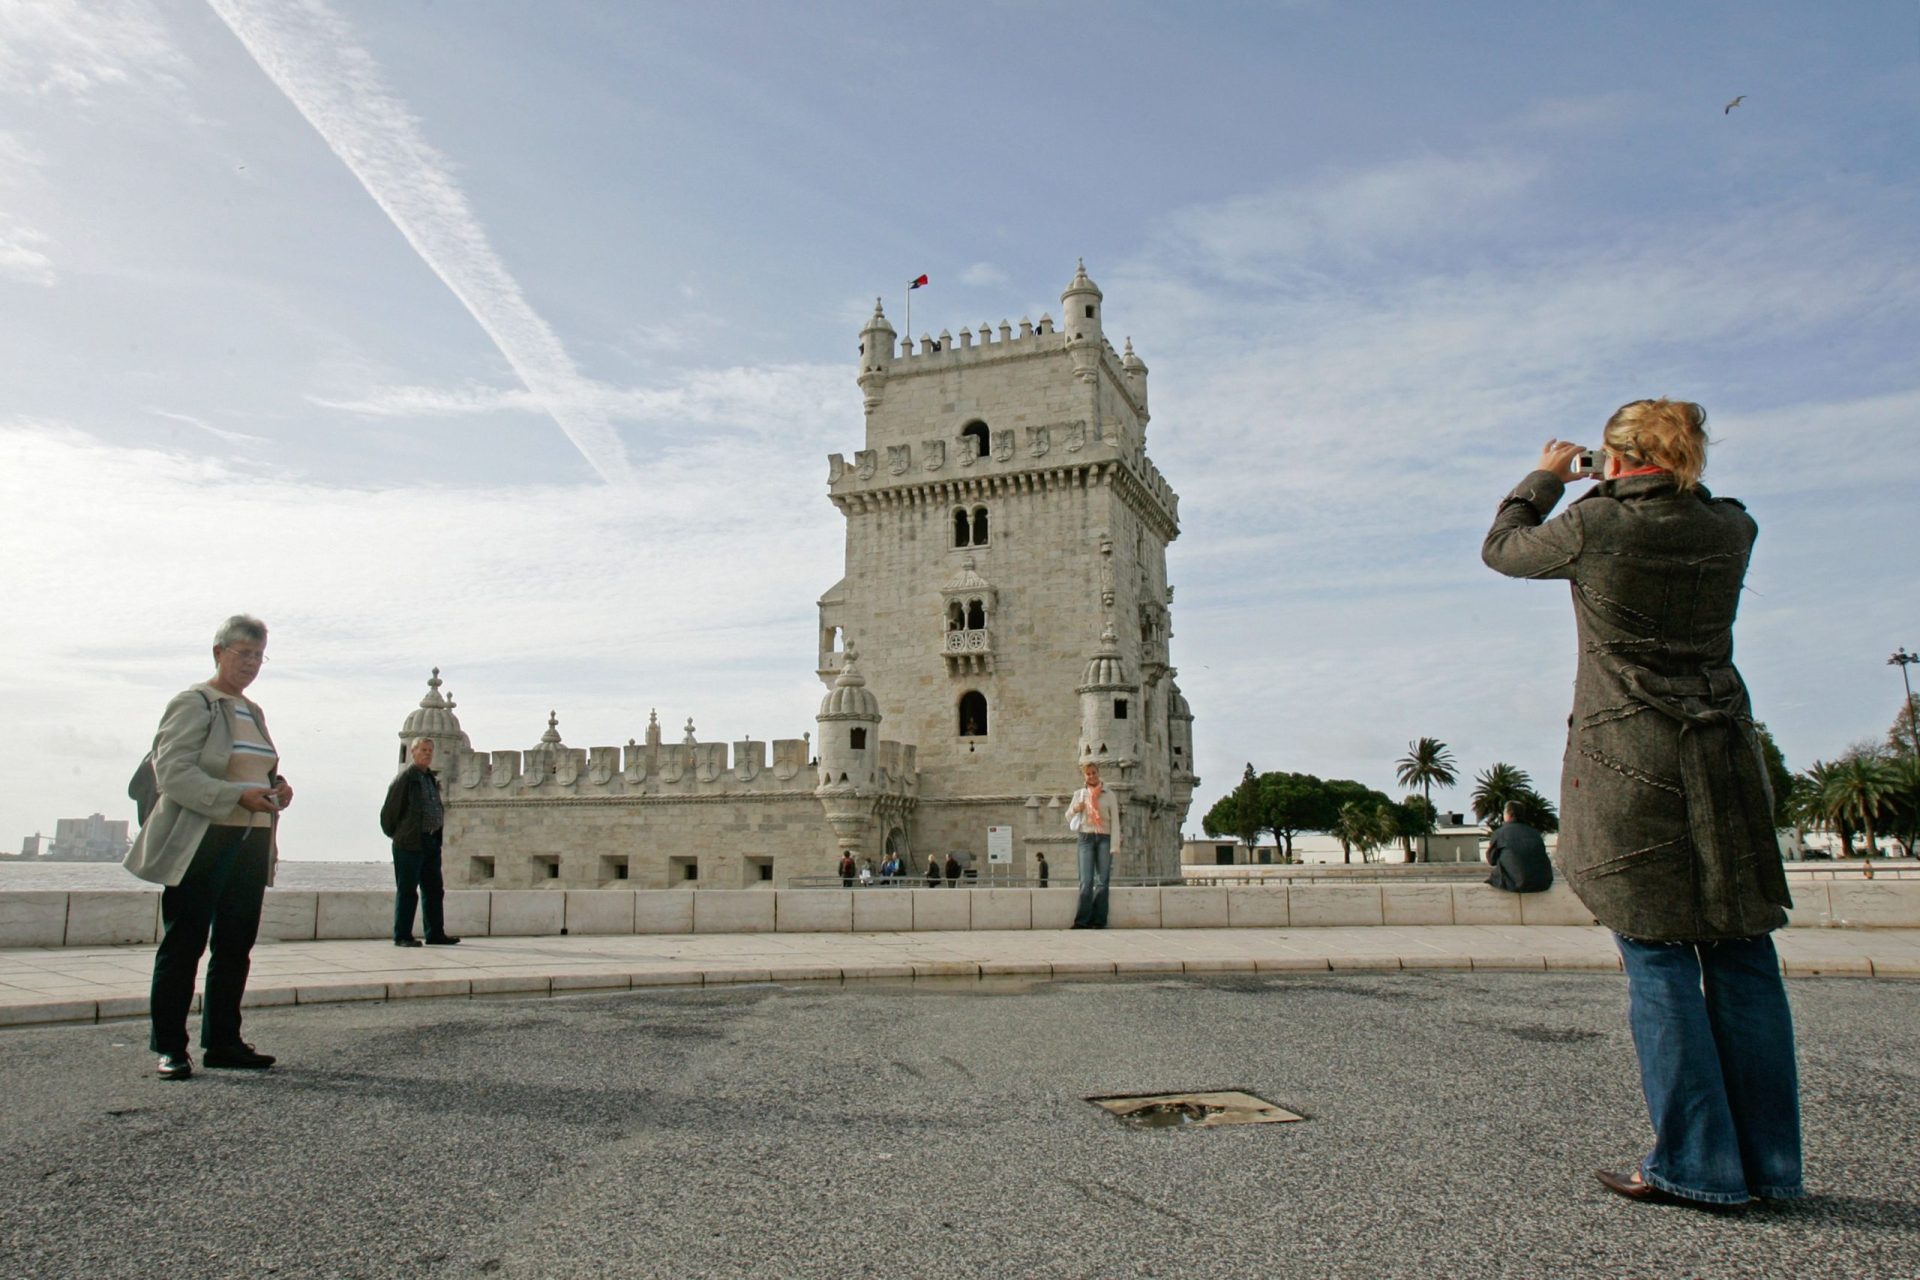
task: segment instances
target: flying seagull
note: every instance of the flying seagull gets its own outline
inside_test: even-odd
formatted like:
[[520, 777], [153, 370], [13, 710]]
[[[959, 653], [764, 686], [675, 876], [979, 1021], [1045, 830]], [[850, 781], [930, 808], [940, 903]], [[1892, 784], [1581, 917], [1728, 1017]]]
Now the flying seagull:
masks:
[[1746, 95], [1737, 95], [1731, 102], [1729, 102], [1723, 110], [1723, 115], [1728, 114], [1743, 102]]

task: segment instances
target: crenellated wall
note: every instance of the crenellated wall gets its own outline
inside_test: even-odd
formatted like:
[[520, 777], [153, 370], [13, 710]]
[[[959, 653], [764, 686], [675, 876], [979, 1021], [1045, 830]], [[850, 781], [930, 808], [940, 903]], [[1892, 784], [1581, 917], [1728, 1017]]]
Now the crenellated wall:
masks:
[[[636, 888], [779, 887], [797, 876], [830, 874], [839, 856], [832, 830], [823, 818], [809, 735], [796, 739], [630, 744], [580, 749], [552, 743], [527, 750], [461, 751], [440, 773], [447, 808], [444, 867], [449, 886], [502, 888], [577, 888], [596, 885]], [[909, 813], [918, 789], [914, 747], [882, 739], [877, 745], [871, 803], [876, 810]]]

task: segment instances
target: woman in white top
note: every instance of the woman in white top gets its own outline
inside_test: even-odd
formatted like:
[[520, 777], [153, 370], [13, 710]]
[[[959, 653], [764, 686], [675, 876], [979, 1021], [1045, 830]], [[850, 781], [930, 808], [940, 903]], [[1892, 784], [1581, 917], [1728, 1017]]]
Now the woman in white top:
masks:
[[266, 887], [272, 882], [277, 815], [291, 802], [293, 790], [278, 773], [279, 760], [260, 708], [244, 695], [264, 664], [267, 628], [256, 618], [236, 614], [219, 629], [213, 647], [216, 675], [172, 698], [154, 740], [153, 767], [160, 795], [124, 861], [136, 876], [162, 884], [162, 935], [155, 957], [150, 1002], [150, 1049], [160, 1055], [156, 1073], [168, 1080], [191, 1076], [187, 1022], [197, 968], [211, 938], [201, 1018], [201, 1042], [207, 1067], [261, 1069], [276, 1060], [240, 1040], [241, 1006]]
[[1113, 848], [1119, 828], [1119, 802], [1112, 792], [1103, 786], [1097, 764], [1089, 761], [1083, 767], [1085, 786], [1076, 791], [1067, 812], [1070, 825], [1078, 832], [1077, 852], [1079, 896], [1073, 928], [1105, 928], [1107, 922]]

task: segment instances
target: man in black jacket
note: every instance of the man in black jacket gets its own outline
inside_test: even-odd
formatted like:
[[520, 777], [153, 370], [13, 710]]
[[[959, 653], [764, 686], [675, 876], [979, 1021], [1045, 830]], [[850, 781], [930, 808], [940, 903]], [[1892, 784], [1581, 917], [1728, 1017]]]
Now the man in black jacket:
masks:
[[1540, 892], [1550, 888], [1553, 881], [1553, 870], [1540, 832], [1517, 818], [1517, 807], [1510, 802], [1504, 809], [1504, 820], [1491, 839], [1487, 859], [1495, 868], [1487, 883], [1499, 889], [1515, 892]]
[[397, 947], [418, 947], [422, 943], [412, 936], [416, 907], [421, 908], [426, 928], [426, 945], [455, 945], [461, 940], [446, 933], [444, 925], [444, 888], [441, 865], [444, 810], [432, 764], [435, 749], [431, 738], [415, 738], [409, 748], [412, 763], [392, 780], [381, 814], [382, 831], [392, 840], [396, 890], [393, 940]]

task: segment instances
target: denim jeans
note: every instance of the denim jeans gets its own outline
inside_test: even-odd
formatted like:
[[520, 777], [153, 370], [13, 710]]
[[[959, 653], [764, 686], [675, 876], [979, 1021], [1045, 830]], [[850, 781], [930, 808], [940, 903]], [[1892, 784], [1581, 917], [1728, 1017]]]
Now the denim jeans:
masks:
[[271, 862], [271, 833], [267, 827], [210, 826], [179, 885], [164, 888], [161, 897], [162, 935], [156, 952], [150, 994], [150, 1048], [156, 1053], [185, 1053], [188, 1047], [187, 1021], [199, 962], [212, 940], [203, 993], [200, 1040], [203, 1047], [227, 1047], [240, 1043], [241, 1004], [250, 970], [250, 951], [256, 939]]
[[1078, 836], [1077, 855], [1079, 895], [1073, 928], [1104, 928], [1107, 922], [1109, 901], [1109, 884], [1112, 868], [1111, 835], [1082, 832]]
[[1709, 1203], [1743, 1203], [1752, 1196], [1783, 1200], [1803, 1195], [1799, 1096], [1791, 1015], [1774, 945], [1769, 936], [1705, 943], [1647, 943], [1615, 935], [1629, 983], [1629, 1018], [1656, 1143], [1640, 1167], [1647, 1183], [1676, 1195]]
[[393, 850], [396, 891], [393, 935], [396, 942], [411, 938], [417, 906], [423, 918], [426, 938], [437, 939], [445, 936], [444, 917], [444, 889], [442, 865], [443, 831], [422, 833], [420, 849], [414, 852], [402, 851], [396, 846]]

